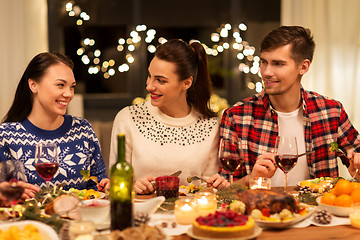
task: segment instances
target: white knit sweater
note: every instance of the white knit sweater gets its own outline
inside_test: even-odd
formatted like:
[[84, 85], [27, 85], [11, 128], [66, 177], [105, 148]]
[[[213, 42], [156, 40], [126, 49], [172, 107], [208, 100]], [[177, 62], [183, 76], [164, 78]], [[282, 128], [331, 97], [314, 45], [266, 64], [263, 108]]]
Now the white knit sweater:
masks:
[[135, 176], [135, 180], [148, 176], [160, 176], [169, 175], [178, 170], [182, 170], [180, 177], [180, 185], [188, 185], [187, 178], [195, 175], [207, 178], [218, 172], [219, 168], [217, 157], [217, 149], [219, 125], [217, 118], [206, 119], [193, 109], [189, 115], [183, 118], [173, 118], [161, 112], [158, 108], [151, 105], [150, 101], [122, 109], [115, 118], [112, 131], [110, 153], [110, 167], [117, 161], [117, 133], [124, 133], [126, 140], [126, 161], [132, 164]]

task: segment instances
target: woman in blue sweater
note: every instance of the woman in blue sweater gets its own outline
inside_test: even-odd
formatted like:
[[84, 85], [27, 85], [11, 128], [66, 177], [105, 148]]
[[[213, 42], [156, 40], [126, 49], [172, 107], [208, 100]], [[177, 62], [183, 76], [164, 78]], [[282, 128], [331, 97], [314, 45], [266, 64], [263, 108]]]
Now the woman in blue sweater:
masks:
[[65, 184], [64, 189], [74, 188], [83, 189], [96, 188], [96, 184], [91, 180], [85, 182], [80, 170], [90, 170], [90, 175], [97, 177], [99, 182], [102, 180], [106, 182], [105, 167], [97, 137], [93, 129], [87, 120], [75, 116], [65, 115], [68, 104], [73, 99], [76, 83], [73, 73], [73, 64], [71, 60], [61, 54], [44, 52], [37, 55], [33, 58], [27, 67], [18, 85], [12, 105], [0, 126], [0, 160], [3, 161], [7, 159], [14, 158], [23, 162], [30, 187], [27, 187], [25, 193], [30, 197], [41, 188], [46, 186], [45, 182], [36, 171], [34, 164], [35, 145], [40, 142], [57, 143], [59, 155], [59, 169], [51, 181], [51, 185]]

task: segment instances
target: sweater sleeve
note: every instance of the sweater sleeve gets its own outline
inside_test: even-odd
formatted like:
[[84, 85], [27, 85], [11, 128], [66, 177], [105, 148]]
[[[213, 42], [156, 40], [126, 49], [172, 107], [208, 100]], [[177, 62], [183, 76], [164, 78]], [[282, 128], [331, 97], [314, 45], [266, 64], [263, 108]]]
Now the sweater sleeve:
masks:
[[[93, 129], [90, 124], [85, 120], [87, 122], [85, 123], [89, 125], [89, 144], [92, 145], [88, 148], [92, 150], [90, 154], [90, 176], [94, 176], [97, 177], [99, 182], [103, 179], [107, 177], [105, 171], [105, 164], [102, 156], [101, 151], [100, 145], [97, 137]], [[88, 181], [88, 185], [87, 188], [89, 189], [91, 188], [96, 189], [96, 184], [92, 181]]]
[[219, 133], [219, 125], [216, 125], [217, 127], [213, 134], [213, 136], [211, 140], [211, 149], [208, 156], [208, 161], [203, 173], [202, 172], [202, 177], [204, 177], [206, 179], [217, 173], [218, 173], [219, 169], [218, 155], [218, 151]]
[[115, 117], [112, 129], [111, 138], [110, 152], [109, 161], [109, 165], [110, 169], [116, 163], [117, 159], [117, 143], [118, 145], [117, 137], [119, 133], [123, 133], [125, 136], [125, 147], [126, 155], [125, 157], [127, 162], [131, 164], [132, 148], [132, 138], [129, 125], [131, 120], [130, 116], [130, 112], [127, 106], [126, 108], [122, 109]]

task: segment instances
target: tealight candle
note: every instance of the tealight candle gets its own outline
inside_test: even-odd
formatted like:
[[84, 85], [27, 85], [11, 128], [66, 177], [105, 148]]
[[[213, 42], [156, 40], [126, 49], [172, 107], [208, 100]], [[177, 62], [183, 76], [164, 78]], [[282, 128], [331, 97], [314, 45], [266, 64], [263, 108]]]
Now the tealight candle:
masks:
[[349, 216], [351, 223], [352, 226], [356, 228], [359, 228], [360, 230], [360, 203], [356, 203], [351, 206], [351, 210]]
[[206, 216], [211, 213], [215, 213], [215, 212], [217, 208], [216, 194], [209, 192], [198, 192], [194, 195], [197, 206], [197, 211], [200, 217], [201, 216]]
[[187, 225], [192, 223], [198, 216], [197, 210], [196, 208], [196, 204], [193, 200], [193, 199], [186, 198], [184, 199], [180, 199], [175, 201], [174, 213], [175, 215], [176, 221], [180, 224]]
[[260, 177], [252, 177], [254, 178], [250, 178], [249, 183], [249, 188], [252, 189], [271, 189], [271, 180], [270, 178]]
[[81, 236], [86, 235], [91, 235], [91, 234], [95, 229], [94, 223], [91, 221], [71, 221], [70, 223], [69, 230], [69, 234], [71, 239], [76, 239]]

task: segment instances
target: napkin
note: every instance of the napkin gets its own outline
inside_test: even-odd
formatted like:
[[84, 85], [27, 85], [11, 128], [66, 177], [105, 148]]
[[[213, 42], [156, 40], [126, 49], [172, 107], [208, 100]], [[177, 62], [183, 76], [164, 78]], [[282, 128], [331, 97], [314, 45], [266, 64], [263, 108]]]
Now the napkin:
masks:
[[330, 223], [331, 224], [321, 224], [317, 223], [312, 220], [312, 216], [292, 226], [294, 228], [302, 228], [307, 227], [311, 225], [319, 226], [324, 227], [328, 227], [340, 225], [350, 225], [351, 223], [349, 218], [347, 217], [339, 217], [332, 215], [332, 219]]
[[[149, 226], [156, 226], [160, 227], [167, 236], [171, 236], [180, 235], [186, 233], [188, 230], [192, 225], [182, 225], [177, 223], [174, 214], [160, 213], [156, 213], [151, 215], [150, 216]], [[162, 223], [166, 223], [168, 227], [161, 227]], [[174, 228], [173, 225], [174, 222], [176, 225]]]

